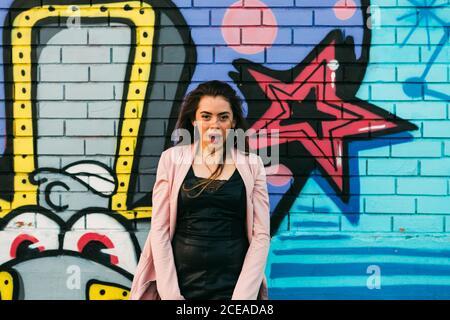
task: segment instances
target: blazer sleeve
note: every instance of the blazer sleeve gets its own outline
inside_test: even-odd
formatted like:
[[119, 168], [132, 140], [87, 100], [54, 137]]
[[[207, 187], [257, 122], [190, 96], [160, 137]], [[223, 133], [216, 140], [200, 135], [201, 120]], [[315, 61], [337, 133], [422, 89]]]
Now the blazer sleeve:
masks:
[[263, 280], [270, 244], [270, 214], [269, 199], [266, 180], [266, 172], [261, 158], [258, 155], [257, 176], [253, 191], [253, 206], [254, 210], [253, 217], [253, 231], [252, 240], [249, 246], [240, 275], [232, 295], [232, 300], [256, 300], [258, 295], [261, 284]]
[[157, 170], [156, 179], [153, 189], [152, 200], [152, 216], [150, 236], [151, 246], [156, 276], [156, 283], [158, 292], [162, 300], [185, 300], [180, 291], [176, 271], [169, 230], [170, 222], [169, 202], [170, 194], [168, 177], [169, 163], [168, 165], [169, 158], [166, 150], [162, 154], [159, 161]]

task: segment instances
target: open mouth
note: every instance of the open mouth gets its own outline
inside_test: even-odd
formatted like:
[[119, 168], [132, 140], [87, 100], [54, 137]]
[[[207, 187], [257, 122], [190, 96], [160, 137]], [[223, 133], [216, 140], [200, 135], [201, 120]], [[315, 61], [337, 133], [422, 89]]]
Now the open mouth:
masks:
[[216, 143], [220, 141], [221, 137], [222, 136], [218, 133], [212, 133], [214, 134], [210, 134], [208, 135], [209, 139], [209, 142], [212, 143]]

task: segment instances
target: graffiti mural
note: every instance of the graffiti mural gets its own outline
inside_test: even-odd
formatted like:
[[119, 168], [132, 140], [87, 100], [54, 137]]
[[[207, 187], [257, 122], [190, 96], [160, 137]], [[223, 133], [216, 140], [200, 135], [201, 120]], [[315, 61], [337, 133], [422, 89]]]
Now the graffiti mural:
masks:
[[[445, 54], [448, 47], [448, 20], [440, 13], [449, 8], [445, 1], [398, 0], [396, 4], [375, 0], [322, 0], [316, 3], [302, 0], [138, 0], [8, 0], [1, 3], [0, 17], [4, 26], [1, 37], [4, 81], [0, 85], [0, 299], [127, 299], [136, 266], [151, 223], [151, 198], [159, 155], [173, 144], [171, 137], [184, 95], [201, 82], [214, 79], [225, 81], [234, 87], [243, 100], [244, 115], [254, 131], [278, 130], [279, 162], [265, 163], [270, 196], [272, 244], [266, 271], [271, 299], [352, 298], [408, 298], [415, 293], [424, 298], [448, 297], [447, 246], [448, 183], [450, 147], [444, 132], [448, 129], [448, 79]], [[266, 155], [272, 144], [249, 139], [254, 151]]]

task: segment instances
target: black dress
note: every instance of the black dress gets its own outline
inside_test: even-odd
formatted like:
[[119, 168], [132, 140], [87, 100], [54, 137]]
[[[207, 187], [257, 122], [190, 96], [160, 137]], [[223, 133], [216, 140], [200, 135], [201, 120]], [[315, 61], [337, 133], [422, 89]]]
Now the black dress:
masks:
[[183, 186], [190, 187], [195, 183], [206, 180], [206, 178], [195, 177], [192, 165], [179, 191], [176, 229], [172, 243], [179, 285], [181, 293], [186, 299], [202, 299], [206, 300], [219, 299], [225, 300], [230, 299], [242, 268], [249, 244], [246, 235], [246, 195], [244, 183], [237, 169], [228, 180], [216, 180], [196, 198], [189, 198], [188, 195], [197, 195], [201, 188], [197, 188], [191, 191], [183, 191]]

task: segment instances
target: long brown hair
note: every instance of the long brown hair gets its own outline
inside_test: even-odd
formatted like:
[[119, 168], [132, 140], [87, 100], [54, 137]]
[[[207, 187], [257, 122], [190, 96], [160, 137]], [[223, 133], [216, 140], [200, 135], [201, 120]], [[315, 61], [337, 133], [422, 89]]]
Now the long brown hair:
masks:
[[[249, 126], [243, 115], [241, 98], [237, 94], [235, 90], [228, 84], [224, 82], [216, 80], [200, 83], [196, 88], [186, 95], [183, 101], [176, 125], [176, 129], [188, 130], [191, 144], [195, 142], [194, 140], [197, 135], [194, 133], [195, 129], [192, 123], [195, 119], [196, 112], [201, 98], [205, 96], [217, 97], [218, 96], [223, 97], [230, 104], [235, 122], [234, 130], [234, 134], [229, 134], [224, 142], [224, 146], [232, 146], [238, 149], [243, 148], [237, 141], [244, 141], [243, 152], [248, 155], [249, 149], [248, 136], [245, 136], [245, 132], [248, 130]], [[185, 188], [183, 183], [183, 190], [188, 191], [201, 187], [200, 192], [191, 198], [197, 197], [212, 183], [219, 177], [223, 170], [228, 150], [223, 150], [222, 155], [222, 160], [214, 172], [209, 177], [189, 188]], [[231, 135], [234, 140], [233, 144], [227, 143]], [[177, 144], [184, 143], [187, 141], [178, 141]]]

